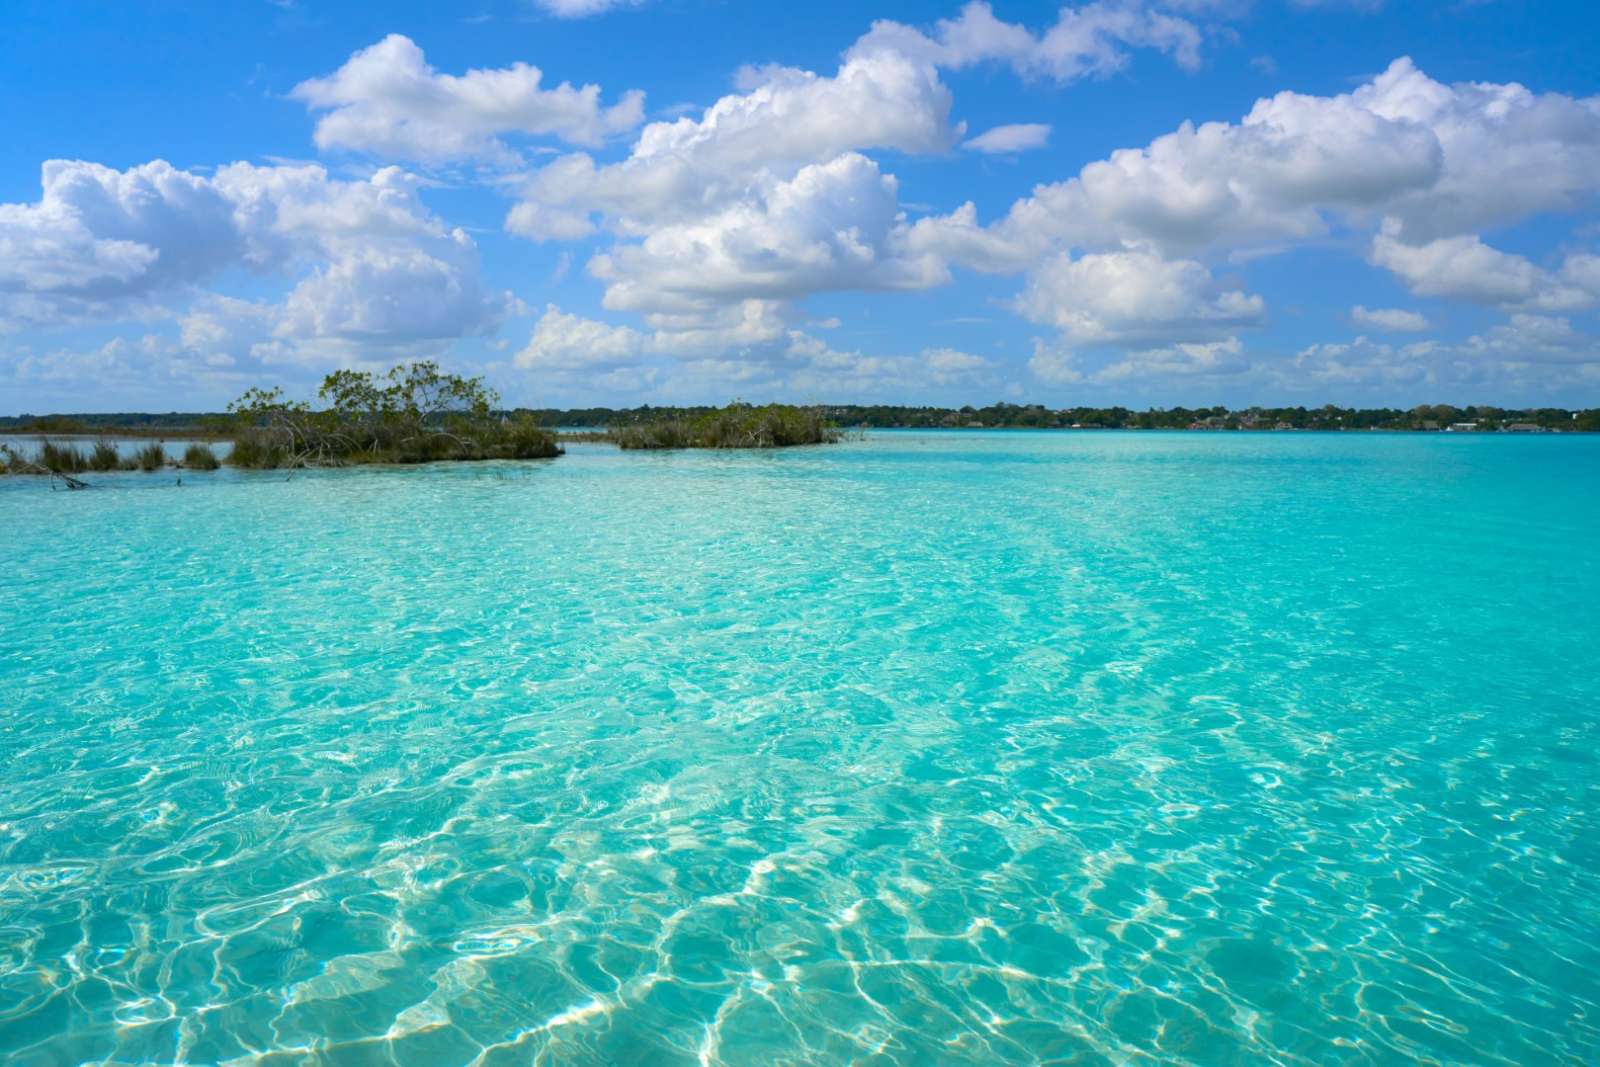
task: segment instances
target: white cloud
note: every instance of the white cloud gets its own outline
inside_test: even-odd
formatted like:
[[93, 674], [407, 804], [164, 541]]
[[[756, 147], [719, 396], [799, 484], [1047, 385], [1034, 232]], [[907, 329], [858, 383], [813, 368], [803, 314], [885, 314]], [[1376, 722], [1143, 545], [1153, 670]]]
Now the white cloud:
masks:
[[1482, 334], [1471, 336], [1461, 348], [1472, 355], [1517, 363], [1600, 363], [1600, 338], [1576, 330], [1568, 317], [1519, 312], [1511, 315], [1507, 321]]
[[1119, 360], [1105, 366], [1095, 375], [1097, 382], [1142, 381], [1170, 377], [1223, 376], [1237, 375], [1250, 369], [1251, 364], [1244, 356], [1243, 345], [1236, 336], [1205, 343], [1180, 343], [1165, 347], [1131, 351]]
[[0, 204], [0, 320], [49, 322], [82, 317], [96, 317], [161, 290], [181, 287], [208, 277], [247, 256], [247, 239], [235, 222], [235, 203], [210, 180], [157, 161], [120, 172], [91, 163], [53, 160], [42, 165], [41, 198], [33, 204]]
[[537, 7], [549, 14], [559, 18], [572, 19], [591, 17], [613, 10], [641, 5], [645, 0], [533, 0]]
[[923, 288], [946, 280], [942, 263], [905, 253], [894, 178], [880, 173], [874, 161], [850, 152], [825, 163], [803, 167], [788, 181], [771, 181], [742, 201], [695, 221], [661, 226], [640, 243], [622, 246], [591, 261], [590, 272], [607, 284], [604, 302], [609, 309], [640, 311], [690, 311], [750, 298], [783, 300], [835, 289]]
[[1455, 344], [1429, 340], [1397, 346], [1360, 336], [1351, 341], [1313, 344], [1300, 350], [1289, 364], [1274, 368], [1273, 379], [1277, 386], [1291, 391], [1318, 392], [1333, 387], [1359, 387], [1392, 402], [1397, 391], [1413, 386], [1437, 396], [1440, 389], [1469, 386], [1504, 394], [1577, 384], [1583, 376], [1600, 368], [1600, 339], [1576, 329], [1566, 317], [1519, 312], [1495, 327]]
[[1429, 359], [1438, 351], [1438, 346], [1426, 341], [1398, 348], [1360, 336], [1350, 342], [1312, 344], [1298, 352], [1281, 380], [1287, 387], [1300, 389], [1326, 387], [1332, 385], [1397, 387], [1410, 386], [1437, 380], [1435, 371]]
[[538, 239], [568, 239], [587, 235], [597, 214], [616, 233], [639, 236], [658, 226], [695, 220], [747, 199], [752, 190], [792, 176], [802, 167], [831, 161], [847, 153], [876, 148], [923, 154], [945, 153], [958, 141], [962, 128], [949, 125], [950, 94], [930, 68], [898, 55], [882, 54], [845, 63], [832, 78], [784, 67], [745, 71], [745, 91], [723, 97], [697, 118], [647, 124], [626, 159], [602, 166], [582, 152], [561, 157], [532, 175], [506, 222], [512, 232]]
[[[413, 178], [389, 167], [364, 180], [336, 180], [318, 166], [259, 167], [241, 162], [220, 168], [208, 178], [157, 161], [120, 171], [87, 162], [52, 161], [43, 167], [42, 194], [38, 202], [0, 206], [0, 324], [57, 326], [71, 323], [160, 317], [204, 297], [203, 287], [231, 268], [295, 282], [270, 331], [286, 345], [319, 339], [393, 345], [461, 336], [491, 330], [510, 307], [509, 295], [484, 288], [475, 245], [462, 230], [447, 228], [420, 203]], [[184, 330], [193, 341], [216, 333], [229, 305], [213, 303]]]
[[1113, 73], [1126, 65], [1129, 48], [1149, 48], [1173, 54], [1178, 63], [1189, 70], [1198, 67], [1202, 32], [1189, 20], [1136, 3], [1096, 2], [1077, 7], [1061, 6], [1055, 24], [1038, 36], [1022, 25], [997, 20], [987, 2], [968, 2], [957, 18], [938, 21], [929, 34], [893, 21], [879, 21], [850, 51], [852, 57], [888, 51], [911, 56], [935, 66], [958, 69], [985, 62], [1005, 62], [1021, 76], [1049, 78], [1061, 82]]
[[1351, 311], [1351, 318], [1358, 324], [1390, 332], [1420, 332], [1429, 328], [1429, 323], [1425, 316], [1417, 312], [1403, 309], [1371, 309], [1357, 304]]
[[1418, 245], [1407, 244], [1396, 236], [1401, 228], [1390, 219], [1373, 241], [1371, 262], [1397, 274], [1415, 294], [1511, 307], [1522, 306], [1550, 311], [1567, 311], [1588, 308], [1600, 300], [1600, 257], [1584, 254], [1569, 256], [1558, 271], [1545, 270], [1524, 257], [1496, 250], [1474, 235], [1441, 238]]
[[391, 343], [419, 340], [454, 338], [482, 332], [495, 323], [506, 302], [484, 292], [477, 277], [475, 248], [463, 232], [459, 231], [427, 250], [418, 247], [355, 249], [318, 268], [289, 294], [279, 333], [292, 337], [333, 337]]
[[995, 127], [964, 142], [962, 147], [986, 154], [1012, 154], [1043, 147], [1048, 143], [1051, 127], [1047, 124], [1013, 124]]
[[300, 82], [289, 94], [312, 109], [327, 112], [316, 123], [314, 138], [320, 149], [345, 148], [386, 158], [433, 162], [469, 158], [509, 161], [517, 156], [501, 138], [509, 134], [556, 137], [574, 144], [595, 145], [611, 135], [636, 127], [643, 117], [643, 92], [628, 91], [610, 108], [600, 105], [600, 88], [592, 84], [579, 88], [566, 83], [545, 90], [540, 69], [522, 62], [500, 69], [476, 69], [459, 76], [435, 72], [413, 40], [393, 33], [376, 44], [355, 53], [332, 75]]
[[1261, 297], [1216, 285], [1206, 267], [1192, 260], [1166, 260], [1146, 252], [1088, 254], [1075, 260], [1064, 253], [1045, 262], [1030, 276], [1028, 284], [1015, 303], [1018, 311], [1032, 321], [1058, 327], [1065, 342], [1075, 345], [1163, 341], [1194, 342], [1220, 338], [1242, 327], [1259, 325], [1266, 314]]
[[616, 326], [564, 312], [551, 303], [537, 322], [529, 342], [515, 357], [515, 366], [525, 369], [570, 370], [612, 368], [637, 362], [647, 351], [649, 341], [647, 336], [627, 326]]
[[1336, 220], [1365, 225], [1392, 216], [1396, 238], [1414, 243], [1470, 233], [1542, 212], [1571, 210], [1600, 189], [1600, 98], [1576, 99], [1554, 93], [1536, 94], [1518, 85], [1469, 83], [1447, 86], [1432, 80], [1404, 58], [1352, 93], [1321, 97], [1285, 92], [1260, 100], [1239, 123], [1184, 124], [1144, 148], [1117, 151], [1064, 182], [1042, 185], [990, 227], [979, 226], [974, 206], [918, 222], [913, 238], [921, 247], [980, 269], [1007, 272], [1023, 268], [1061, 247], [1112, 248], [1134, 243], [1181, 255], [1322, 236]]
[[1229, 337], [1208, 342], [1182, 342], [1160, 347], [1135, 348], [1093, 366], [1084, 352], [1068, 345], [1036, 342], [1034, 352], [1027, 365], [1030, 372], [1036, 379], [1049, 385], [1134, 386], [1172, 378], [1225, 378], [1243, 374], [1253, 368], [1238, 337]]
[[913, 355], [878, 355], [839, 349], [796, 329], [772, 329], [771, 307], [747, 307], [727, 319], [715, 337], [666, 328], [651, 333], [566, 313], [551, 304], [540, 318], [527, 345], [515, 358], [515, 366], [532, 374], [531, 383], [572, 396], [586, 396], [598, 382], [648, 384], [670, 395], [697, 401], [751, 392], [829, 399], [925, 395], [927, 390], [993, 382], [996, 365], [989, 359], [949, 347], [927, 348]]
[[1516, 303], [1531, 298], [1540, 284], [1540, 270], [1525, 258], [1501, 252], [1486, 245], [1475, 235], [1443, 238], [1416, 246], [1406, 244], [1393, 235], [1398, 227], [1389, 227], [1374, 239], [1371, 256], [1373, 263], [1398, 274], [1415, 294], [1426, 296], [1445, 297], [1490, 303]]

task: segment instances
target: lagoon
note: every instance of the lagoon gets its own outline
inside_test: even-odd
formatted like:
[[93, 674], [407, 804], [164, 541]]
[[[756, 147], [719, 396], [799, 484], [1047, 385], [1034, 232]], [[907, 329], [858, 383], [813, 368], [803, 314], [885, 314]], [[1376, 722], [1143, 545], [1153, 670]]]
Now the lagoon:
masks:
[[1588, 1062], [1600, 1041], [1600, 436], [887, 432], [833, 446], [754, 453], [628, 453], [580, 442], [560, 460], [337, 470], [93, 475], [91, 492], [51, 492], [43, 479], [0, 479], [0, 1045], [6, 1062], [756, 1064]]

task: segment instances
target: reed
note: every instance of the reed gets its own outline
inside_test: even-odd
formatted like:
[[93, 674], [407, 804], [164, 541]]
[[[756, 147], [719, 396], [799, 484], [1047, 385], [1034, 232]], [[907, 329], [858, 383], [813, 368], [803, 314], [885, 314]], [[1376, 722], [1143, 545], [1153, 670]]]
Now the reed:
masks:
[[89, 459], [80, 449], [72, 445], [58, 445], [46, 439], [40, 439], [37, 463], [51, 473], [64, 474], [77, 473], [88, 469]]
[[185, 469], [205, 471], [213, 471], [219, 468], [220, 462], [214, 451], [208, 445], [196, 443], [189, 445], [184, 454], [182, 465]]
[[167, 464], [167, 457], [163, 447], [160, 443], [153, 443], [140, 449], [134, 456], [133, 463], [139, 470], [149, 472], [164, 468]]
[[88, 460], [89, 469], [96, 471], [109, 471], [116, 470], [121, 464], [121, 458], [116, 448], [108, 442], [102, 440], [96, 442]]

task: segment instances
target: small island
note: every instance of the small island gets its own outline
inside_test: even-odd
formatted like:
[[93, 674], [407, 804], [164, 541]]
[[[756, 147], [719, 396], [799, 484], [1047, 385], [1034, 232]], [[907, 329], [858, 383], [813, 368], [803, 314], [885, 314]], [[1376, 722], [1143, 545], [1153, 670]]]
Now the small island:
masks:
[[817, 409], [777, 403], [758, 406], [736, 401], [726, 407], [688, 415], [670, 414], [638, 421], [614, 424], [607, 428], [603, 438], [626, 450], [698, 449], [761, 449], [832, 443], [840, 440], [840, 431]]
[[382, 376], [365, 371], [339, 370], [327, 376], [318, 392], [321, 408], [287, 399], [281, 389], [252, 388], [229, 407], [234, 423], [229, 464], [249, 470], [368, 464], [553, 458], [564, 453], [554, 433], [541, 427], [533, 416], [497, 414], [499, 396], [481, 380], [443, 373], [431, 360], [398, 365]]

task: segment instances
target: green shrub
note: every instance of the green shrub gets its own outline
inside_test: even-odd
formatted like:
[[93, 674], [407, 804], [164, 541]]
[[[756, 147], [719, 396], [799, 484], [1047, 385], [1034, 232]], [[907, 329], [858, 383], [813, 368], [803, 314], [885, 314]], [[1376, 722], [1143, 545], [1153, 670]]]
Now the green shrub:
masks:
[[489, 447], [492, 458], [519, 459], [551, 458], [561, 455], [564, 451], [554, 433], [539, 426], [536, 420], [530, 416], [519, 416], [502, 424], [497, 440]]
[[188, 446], [185, 452], [182, 465], [186, 469], [206, 471], [213, 471], [218, 469], [220, 463], [215, 453], [208, 445], [197, 443]]

